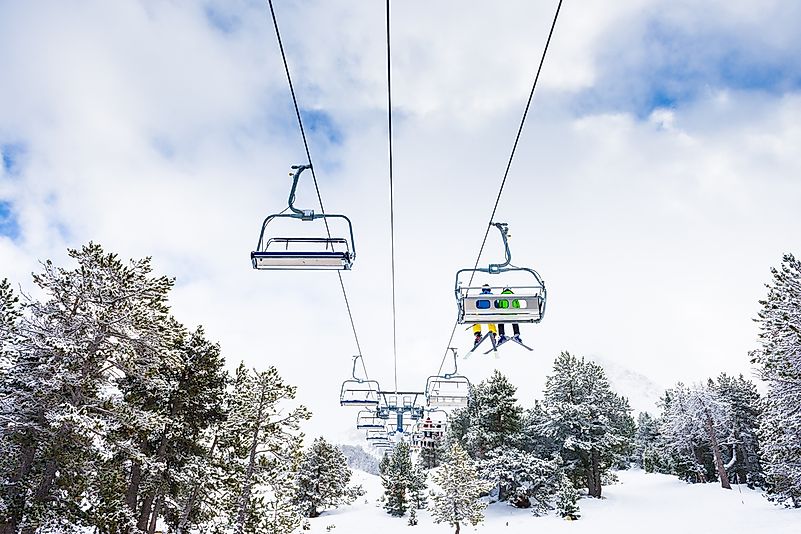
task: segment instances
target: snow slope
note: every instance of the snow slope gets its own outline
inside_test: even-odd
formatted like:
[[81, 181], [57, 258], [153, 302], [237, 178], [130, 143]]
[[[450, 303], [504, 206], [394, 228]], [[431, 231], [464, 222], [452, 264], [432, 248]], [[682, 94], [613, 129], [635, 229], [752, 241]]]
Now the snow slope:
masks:
[[[713, 534], [801, 534], [801, 510], [788, 510], [774, 506], [762, 497], [761, 492], [736, 487], [733, 491], [723, 490], [717, 484], [688, 485], [671, 476], [645, 473], [639, 470], [619, 472], [620, 484], [604, 488], [605, 499], [597, 500], [584, 498], [580, 501], [581, 519], [571, 522], [552, 516], [536, 518], [528, 510], [517, 510], [505, 504], [493, 504], [487, 509], [485, 522], [476, 527], [462, 526], [462, 533], [477, 532], [487, 534], [518, 534], [537, 532], [552, 534], [568, 533], [666, 534], [703, 532]], [[382, 491], [380, 478], [355, 470], [353, 482], [363, 484], [368, 494], [351, 506], [325, 512], [321, 517], [310, 520], [312, 533], [374, 533], [379, 534], [448, 533], [454, 530], [446, 525], [434, 525], [425, 509], [419, 512], [418, 527], [407, 527], [407, 518], [391, 518], [376, 502]]]

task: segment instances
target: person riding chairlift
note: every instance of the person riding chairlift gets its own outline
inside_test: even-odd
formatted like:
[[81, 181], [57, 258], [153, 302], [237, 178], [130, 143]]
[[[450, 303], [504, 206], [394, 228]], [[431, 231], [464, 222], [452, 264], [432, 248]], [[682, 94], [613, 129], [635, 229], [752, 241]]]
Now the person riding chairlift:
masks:
[[[499, 343], [503, 343], [508, 340], [507, 336], [505, 334], [505, 323], [499, 323], [498, 325], [499, 335]], [[519, 323], [512, 323], [513, 334], [513, 339], [518, 342], [522, 342], [520, 335]], [[510, 308], [510, 301], [507, 299], [499, 299], [497, 308]], [[511, 308], [520, 308], [520, 302], [516, 299], [511, 299]], [[512, 290], [508, 287], [505, 287], [500, 294], [505, 295], [513, 294]]]
[[[472, 331], [474, 335], [474, 347], [480, 343], [482, 339], [482, 328], [481, 324], [473, 324]], [[494, 340], [498, 333], [498, 331], [495, 324], [491, 323], [487, 325], [488, 327], [488, 331], [493, 339], [493, 346], [495, 345]], [[489, 284], [484, 284], [481, 290], [481, 294], [492, 295], [491, 290]]]

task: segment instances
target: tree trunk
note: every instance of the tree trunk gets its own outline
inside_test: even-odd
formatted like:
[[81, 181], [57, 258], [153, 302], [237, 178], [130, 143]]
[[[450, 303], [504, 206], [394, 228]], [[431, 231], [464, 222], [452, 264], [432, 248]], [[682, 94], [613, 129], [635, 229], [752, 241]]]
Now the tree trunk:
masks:
[[722, 488], [727, 489], [731, 489], [730, 483], [722, 460], [717, 439], [715, 435], [712, 419], [708, 411], [705, 408], [706, 416], [706, 420], [705, 425], [712, 448], [715, 464], [719, 475]]
[[4, 499], [10, 509], [7, 515], [0, 524], [0, 534], [16, 534], [18, 530], [18, 526], [22, 519], [25, 506], [25, 494], [21, 487], [21, 482], [29, 476], [32, 467], [36, 449], [35, 445], [28, 445], [21, 450], [19, 467], [9, 480], [9, 488], [5, 493]]
[[35, 501], [42, 502], [48, 498], [57, 470], [57, 463], [53, 460], [48, 460], [45, 465], [45, 468], [42, 479], [34, 493], [33, 497]]
[[164, 499], [163, 492], [159, 491], [158, 497], [154, 506], [147, 532], [150, 534], [154, 534], [157, 524], [157, 520], [161, 510], [163, 503]]
[[[161, 484], [164, 474], [160, 472], [157, 476], [159, 480], [155, 487], [145, 495], [142, 501], [137, 527], [140, 531], [147, 531], [154, 501], [156, 497], [156, 493], [160, 490]], [[165, 426], [159, 445], [155, 455], [154, 463], [158, 464], [165, 460], [167, 443], [168, 441], [167, 436], [170, 425], [169, 421]], [[171, 416], [174, 416], [174, 410], [171, 410]]]
[[239, 501], [237, 520], [234, 531], [235, 534], [243, 534], [246, 519], [246, 515], [253, 484], [252, 478], [255, 470], [256, 456], [259, 441], [258, 441], [264, 405], [264, 396], [265, 398], [264, 385], [262, 388], [256, 420], [254, 424], [252, 444], [251, 444], [248, 464]]
[[[180, 520], [177, 529], [177, 534], [184, 534], [185, 531], [188, 524], [190, 515], [193, 509], [202, 485], [202, 480], [198, 480], [193, 486], [189, 496], [182, 510]], [[218, 441], [218, 434], [215, 432], [214, 438], [208, 452], [207, 457], [210, 461], [213, 459], [214, 452]]]
[[457, 522], [454, 524], [456, 525], [455, 534], [459, 534], [460, 532], [460, 524], [461, 523]]
[[691, 446], [690, 454], [694, 457], [696, 462], [696, 467], [702, 470], [695, 473], [696, 477], [695, 483], [706, 483], [707, 479], [705, 473], [702, 471], [705, 469], [704, 464], [704, 460], [701, 449], [695, 446]]
[[137, 504], [139, 488], [141, 481], [141, 463], [137, 461], [133, 461], [131, 467], [130, 481], [126, 490], [125, 499], [127, 505], [133, 514], [135, 513]]
[[589, 458], [585, 458], [583, 462], [585, 466], [585, 474], [587, 482], [588, 495], [595, 498], [601, 498], [601, 492], [600, 469], [599, 464], [600, 460], [598, 451], [595, 448], [591, 449]]

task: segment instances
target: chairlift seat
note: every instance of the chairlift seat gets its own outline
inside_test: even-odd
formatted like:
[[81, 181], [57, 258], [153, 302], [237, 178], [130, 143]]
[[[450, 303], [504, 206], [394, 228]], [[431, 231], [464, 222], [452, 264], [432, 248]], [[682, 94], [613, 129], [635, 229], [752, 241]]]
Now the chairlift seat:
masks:
[[259, 250], [251, 252], [252, 268], [260, 270], [350, 270], [353, 263], [353, 256], [348, 247], [348, 240], [340, 238], [316, 238], [300, 237], [292, 238], [277, 237], [268, 239], [265, 245]]

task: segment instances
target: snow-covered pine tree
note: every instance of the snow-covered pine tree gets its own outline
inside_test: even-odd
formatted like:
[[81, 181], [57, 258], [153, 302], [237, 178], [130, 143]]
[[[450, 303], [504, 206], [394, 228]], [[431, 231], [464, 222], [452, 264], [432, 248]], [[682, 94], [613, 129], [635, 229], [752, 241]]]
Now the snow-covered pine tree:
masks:
[[486, 504], [480, 500], [480, 495], [489, 489], [488, 484], [480, 479], [476, 466], [461, 446], [457, 443], [453, 443], [448, 453], [448, 461], [442, 465], [431, 479], [439, 490], [431, 493], [431, 512], [435, 523], [446, 523], [455, 528], [455, 534], [459, 534], [462, 523], [469, 523], [474, 526], [483, 521]]
[[[273, 366], [264, 371], [248, 370], [242, 363], [236, 371], [232, 386], [227, 419], [219, 434], [220, 454], [225, 458], [226, 484], [218, 490], [216, 531], [225, 532], [227, 528], [235, 534], [261, 532], [269, 527], [264, 524], [270, 520], [267, 502], [270, 496], [282, 495], [281, 489], [290, 485], [296, 470], [302, 448], [302, 436], [298, 431], [300, 421], [310, 418], [308, 410], [302, 406], [287, 408], [286, 403], [295, 399], [296, 387], [285, 384]], [[286, 492], [286, 498], [290, 498], [292, 493]]]
[[659, 471], [658, 464], [659, 422], [647, 412], [642, 412], [638, 415], [637, 422], [637, 429], [635, 435], [633, 453], [633, 460], [634, 464], [650, 473], [655, 471]]
[[322, 437], [318, 437], [313, 443], [309, 449], [304, 452], [294, 481], [294, 501], [300, 508], [303, 515], [310, 518], [319, 516], [322, 508], [336, 507], [342, 504], [350, 504], [359, 496], [364, 494], [360, 486], [348, 488], [352, 473], [341, 450], [327, 441]]
[[496, 369], [491, 377], [475, 386], [472, 390], [467, 410], [455, 410], [450, 420], [448, 435], [448, 442], [459, 441], [473, 458], [480, 459], [485, 457], [489, 451], [502, 445], [515, 446], [521, 442], [521, 435], [523, 410], [517, 403], [515, 387]]
[[559, 450], [559, 445], [544, 431], [550, 418], [545, 410], [541, 401], [535, 399], [533, 408], [525, 410], [523, 418], [522, 440], [520, 449], [533, 454], [538, 458], [544, 459], [553, 457]]
[[391, 458], [391, 454], [384, 453], [381, 457], [378, 468], [379, 470], [379, 475], [383, 477], [383, 476], [387, 474], [390, 466]]
[[752, 353], [752, 360], [757, 366], [758, 373], [768, 386], [763, 405], [764, 410], [759, 433], [762, 445], [762, 463], [767, 481], [770, 485], [769, 496], [776, 501], [795, 507], [801, 507], [801, 414], [799, 408], [801, 404], [801, 262], [788, 253], [783, 258], [780, 269], [772, 268], [773, 281], [768, 286], [768, 294], [762, 305], [757, 321], [760, 329], [759, 339], [760, 347]]
[[720, 401], [709, 387], [700, 385], [689, 388], [680, 383], [666, 393], [663, 403], [660, 432], [669, 448], [673, 451], [679, 476], [691, 481], [705, 482], [713, 479], [717, 476], [723, 488], [731, 489], [721, 451], [720, 440], [724, 437], [730, 416], [728, 408], [725, 403]]
[[446, 447], [446, 440], [443, 436], [433, 440], [432, 444], [426, 443], [424, 446], [420, 447], [419, 453], [420, 465], [426, 469], [432, 469], [438, 467], [444, 459]]
[[577, 520], [580, 516], [578, 503], [579, 495], [573, 484], [567, 476], [561, 476], [556, 489], [556, 511], [559, 516], [571, 520]]
[[538, 458], [532, 453], [509, 447], [499, 447], [489, 452], [486, 459], [478, 461], [477, 465], [482, 478], [491, 487], [497, 488], [497, 499], [519, 508], [532, 508], [535, 515], [540, 515], [546, 512], [562, 474], [558, 464], [555, 460], [548, 461]]
[[575, 484], [585, 480], [590, 496], [601, 498], [603, 475], [614, 465], [619, 464], [621, 458], [628, 457], [633, 441], [633, 422], [627, 401], [613, 392], [605, 375], [603, 368], [596, 364], [564, 352], [554, 360], [554, 373], [547, 378], [543, 406], [549, 417], [544, 429], [545, 433], [558, 444], [569, 475]]
[[735, 378], [723, 373], [714, 380], [709, 380], [709, 387], [717, 399], [724, 404], [729, 416], [722, 430], [728, 434], [721, 442], [727, 462], [725, 468], [734, 483], [745, 483], [751, 488], [765, 486], [764, 475], [759, 459], [760, 449], [758, 434], [759, 421], [761, 416], [761, 399], [754, 383], [744, 378], [742, 374]]
[[[15, 381], [11, 373], [14, 367], [19, 368], [19, 363], [23, 356], [20, 352], [19, 322], [22, 315], [19, 299], [15, 294], [8, 280], [4, 278], [0, 283], [0, 413], [3, 421], [0, 439], [0, 532], [11, 534], [21, 519], [25, 503], [25, 489], [21, 484], [24, 471], [19, 455], [23, 445], [24, 436], [33, 434], [30, 430], [15, 433], [13, 424], [23, 420], [18, 411], [31, 407], [24, 404], [17, 406], [18, 402], [31, 399], [23, 396], [21, 391], [17, 390], [23, 383]], [[28, 449], [32, 455], [35, 450], [28, 444]]]
[[172, 350], [168, 357], [162, 359], [151, 375], [131, 375], [120, 381], [120, 388], [128, 405], [137, 407], [148, 414], [147, 421], [133, 420], [121, 433], [126, 442], [136, 443], [138, 450], [124, 463], [130, 465], [128, 476], [129, 483], [125, 490], [125, 500], [136, 516], [138, 529], [152, 534], [155, 530], [158, 518], [165, 517], [168, 524], [174, 527], [181, 523], [184, 497], [194, 490], [193, 479], [187, 477], [187, 468], [195, 465], [207, 456], [207, 446], [204, 440], [210, 427], [222, 421], [225, 415], [223, 407], [227, 378], [219, 346], [207, 340], [202, 327], [190, 333], [176, 323], [171, 326], [175, 334]]
[[428, 474], [427, 470], [428, 468], [425, 464], [422, 456], [412, 467], [408, 482], [408, 498], [411, 510], [418, 509], [422, 509], [426, 508], [427, 502], [427, 486], [426, 482]]
[[381, 475], [382, 482], [384, 489], [384, 507], [388, 514], [401, 518], [406, 512], [409, 506], [408, 499], [408, 494], [413, 465], [412, 464], [409, 444], [400, 441], [394, 448]]
[[658, 419], [659, 425], [659, 450], [667, 473], [674, 474], [683, 480], [695, 483], [704, 483], [714, 477], [714, 468], [711, 462], [711, 456], [706, 440], [698, 436], [698, 426], [693, 414], [688, 410], [690, 391], [689, 387], [680, 382], [672, 388], [666, 390], [659, 402], [662, 412]]
[[[9, 456], [3, 478], [13, 481], [3, 499], [9, 505], [0, 525], [1, 533], [32, 533], [35, 528], [67, 531], [74, 528], [95, 526], [94, 512], [81, 509], [75, 503], [97, 503], [106, 498], [99, 492], [104, 483], [120, 479], [102, 468], [112, 462], [113, 443], [107, 442], [108, 433], [127, 419], [143, 415], [123, 403], [116, 383], [121, 377], [152, 372], [157, 362], [169, 352], [170, 334], [164, 330], [168, 315], [166, 299], [173, 282], [165, 277], [151, 277], [150, 259], [124, 262], [91, 242], [79, 250], [70, 250], [69, 255], [78, 265], [72, 270], [55, 267], [50, 261], [44, 262], [42, 272], [32, 278], [47, 300], [40, 302], [28, 298], [16, 327], [16, 351], [8, 363], [4, 383], [6, 406], [13, 408], [5, 416], [8, 431], [3, 433], [3, 452]], [[122, 499], [107, 501], [103, 521], [112, 521], [125, 529], [131, 519]]]
[[8, 279], [3, 278], [0, 282], [0, 373], [4, 373], [10, 364], [18, 339], [18, 322], [22, 314], [20, 307], [19, 298], [14, 292]]

